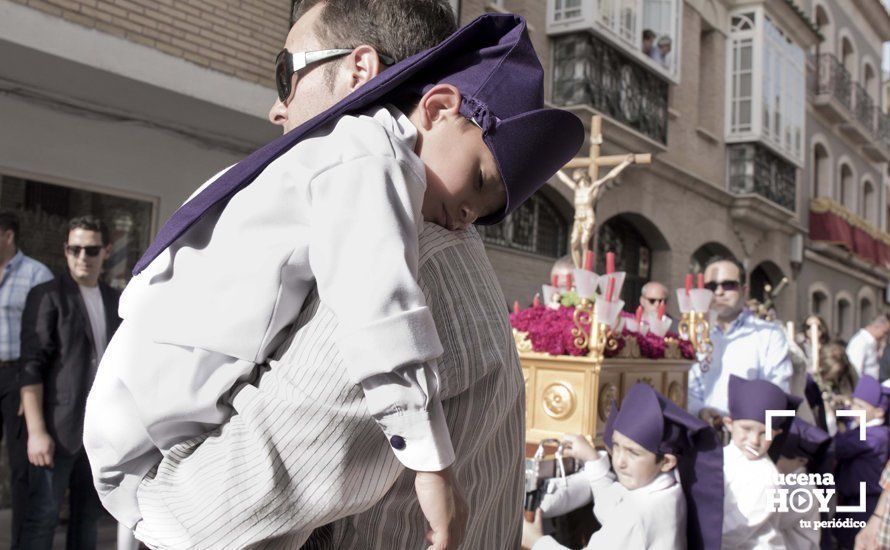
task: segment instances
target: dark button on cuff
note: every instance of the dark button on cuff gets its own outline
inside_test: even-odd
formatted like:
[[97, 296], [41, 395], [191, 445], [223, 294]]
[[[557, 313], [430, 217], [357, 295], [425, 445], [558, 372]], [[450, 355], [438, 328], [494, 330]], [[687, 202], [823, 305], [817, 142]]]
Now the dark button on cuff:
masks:
[[395, 435], [390, 438], [390, 443], [393, 448], [400, 451], [406, 449], [406, 444], [405, 439], [401, 436]]

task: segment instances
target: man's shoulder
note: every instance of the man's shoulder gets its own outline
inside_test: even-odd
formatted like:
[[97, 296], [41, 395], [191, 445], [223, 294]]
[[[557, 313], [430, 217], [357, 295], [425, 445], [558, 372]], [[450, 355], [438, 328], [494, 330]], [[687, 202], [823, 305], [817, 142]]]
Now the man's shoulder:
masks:
[[57, 276], [45, 282], [36, 285], [30, 289], [29, 296], [37, 298], [48, 295], [58, 295], [61, 293], [62, 285], [62, 276]]
[[467, 253], [475, 256], [484, 255], [484, 249], [481, 238], [477, 230], [471, 226], [465, 230], [451, 231], [432, 222], [424, 222], [423, 230], [419, 236], [419, 243], [420, 265], [448, 249], [459, 247], [465, 248]]
[[[340, 149], [339, 154], [343, 161], [370, 156], [403, 160], [415, 156], [412, 150], [414, 138], [408, 137], [396, 128], [398, 122], [386, 108], [378, 107], [365, 113], [341, 116], [328, 134], [320, 137], [328, 146]], [[413, 136], [416, 131], [410, 128], [409, 133]]]
[[47, 274], [52, 277], [51, 272], [47, 266], [41, 262], [23, 253], [21, 261], [21, 267], [29, 273], [34, 274]]

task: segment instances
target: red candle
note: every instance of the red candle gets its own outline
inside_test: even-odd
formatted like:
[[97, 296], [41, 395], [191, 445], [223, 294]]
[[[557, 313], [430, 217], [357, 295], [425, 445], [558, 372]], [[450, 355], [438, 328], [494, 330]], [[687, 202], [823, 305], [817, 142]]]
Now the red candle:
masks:
[[517, 315], [520, 311], [520, 305], [517, 299], [516, 301], [514, 301], [513, 309], [514, 313], [517, 313]]
[[658, 320], [662, 320], [665, 314], [665, 309], [666, 307], [664, 303], [661, 303], [658, 308], [657, 313]]
[[687, 274], [685, 278], [685, 289], [686, 295], [689, 295], [693, 282], [693, 275], [691, 274]]
[[699, 289], [703, 289], [704, 287], [704, 277], [703, 273], [698, 273], [697, 276], [697, 288]]
[[569, 274], [566, 274], [566, 280], [567, 290], [571, 290], [571, 289], [573, 285], [573, 276], [571, 273], [567, 273]]
[[642, 319], [643, 313], [643, 308], [640, 304], [636, 310], [635, 315], [635, 320], [638, 325], [640, 324]]
[[587, 271], [593, 271], [594, 258], [593, 253], [589, 250], [584, 251], [584, 269]]
[[533, 307], [539, 307], [540, 305], [540, 294], [538, 293], [536, 293], [533, 300]]
[[558, 275], [554, 274], [551, 279], [551, 286], [556, 287], [558, 287]]
[[607, 252], [606, 257], [606, 274], [610, 274], [614, 273], [615, 269], [615, 256], [613, 252]]
[[605, 297], [607, 302], [613, 302], [613, 296], [615, 288], [615, 278], [610, 278], [608, 283], [606, 295]]

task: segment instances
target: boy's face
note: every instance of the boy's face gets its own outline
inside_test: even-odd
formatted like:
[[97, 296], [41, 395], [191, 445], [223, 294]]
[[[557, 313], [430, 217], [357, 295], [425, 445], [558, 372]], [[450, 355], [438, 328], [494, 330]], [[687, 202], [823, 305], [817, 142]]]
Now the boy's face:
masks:
[[852, 408], [856, 410], [864, 410], [866, 414], [866, 422], [876, 419], [883, 419], [884, 415], [883, 409], [876, 407], [865, 401], [859, 398], [852, 398]]
[[612, 456], [612, 465], [619, 482], [626, 488], [631, 490], [646, 486], [654, 480], [659, 473], [670, 471], [676, 465], [676, 459], [671, 455], [666, 455], [661, 461], [657, 460], [656, 454], [644, 448], [616, 430], [613, 434], [612, 439], [613, 444], [611, 452]]
[[[724, 424], [730, 432], [733, 444], [742, 450], [744, 455], [750, 460], [756, 460], [765, 456], [773, 440], [766, 440], [766, 427], [763, 423], [749, 419], [733, 420], [729, 417], [724, 417]], [[773, 439], [782, 432], [780, 430], [772, 430], [772, 437]]]
[[427, 187], [422, 206], [423, 218], [450, 230], [465, 229], [477, 219], [500, 211], [506, 203], [506, 192], [495, 159], [483, 139], [481, 129], [463, 117], [458, 111], [460, 104], [460, 92], [451, 85], [438, 85], [425, 94], [410, 118], [418, 129], [419, 135], [415, 150], [426, 167]]

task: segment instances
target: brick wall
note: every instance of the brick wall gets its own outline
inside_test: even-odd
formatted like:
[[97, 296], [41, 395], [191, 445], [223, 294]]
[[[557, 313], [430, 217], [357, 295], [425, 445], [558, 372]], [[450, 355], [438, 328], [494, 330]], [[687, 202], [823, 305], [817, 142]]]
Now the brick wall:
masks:
[[220, 72], [271, 87], [274, 57], [282, 47], [289, 25], [290, 2], [282, 0], [11, 0], [80, 25], [126, 39]]

